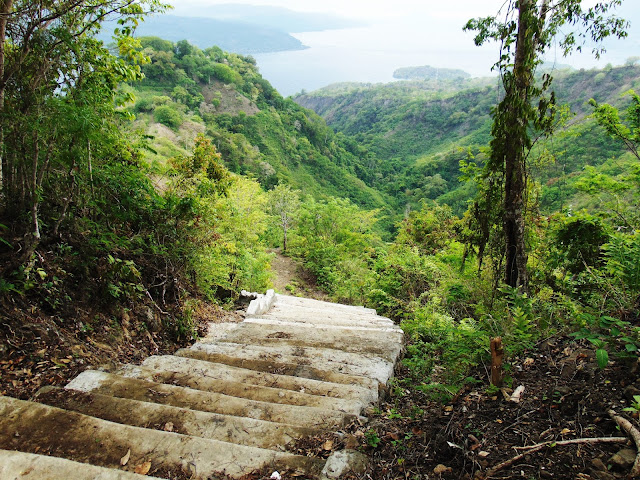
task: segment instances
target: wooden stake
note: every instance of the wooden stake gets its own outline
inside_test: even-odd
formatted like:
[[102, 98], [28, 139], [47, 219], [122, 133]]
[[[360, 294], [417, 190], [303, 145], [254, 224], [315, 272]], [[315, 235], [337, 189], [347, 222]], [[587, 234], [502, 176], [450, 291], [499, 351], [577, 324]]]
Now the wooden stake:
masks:
[[501, 337], [496, 337], [491, 340], [490, 349], [491, 347], [491, 384], [497, 387], [502, 386], [503, 374], [502, 368], [504, 352]]

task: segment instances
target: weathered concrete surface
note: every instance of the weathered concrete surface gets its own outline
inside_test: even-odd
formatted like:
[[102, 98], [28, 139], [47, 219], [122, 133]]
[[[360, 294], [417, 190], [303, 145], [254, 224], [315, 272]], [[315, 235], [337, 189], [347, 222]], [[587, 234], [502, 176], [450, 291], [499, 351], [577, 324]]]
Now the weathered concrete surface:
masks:
[[388, 381], [402, 349], [403, 332], [388, 319], [376, 315], [374, 310], [278, 295], [271, 291], [264, 295], [255, 295], [245, 322], [212, 325], [208, 335], [190, 348], [180, 350], [173, 356], [152, 356], [139, 365], [125, 365], [105, 371], [85, 371], [63, 389], [49, 387], [40, 390], [35, 403], [0, 397], [0, 449], [25, 452], [0, 452], [0, 478], [134, 480], [141, 478], [131, 473], [137, 466], [148, 465], [148, 474], [167, 479], [185, 475], [192, 479], [225, 478], [245, 478], [257, 472], [291, 472], [320, 480], [336, 480], [350, 471], [362, 471], [367, 459], [356, 451], [333, 452], [327, 461], [286, 453], [289, 444], [303, 437], [365, 419], [358, 416], [378, 398], [379, 387]]
[[[340, 384], [372, 391], [377, 391], [378, 385], [376, 380], [371, 378], [324, 370], [314, 367], [311, 359], [301, 362], [289, 363], [264, 359], [251, 359], [239, 358], [232, 354], [228, 355], [209, 350], [210, 344], [199, 343], [194, 345], [190, 348], [178, 350], [175, 355], [226, 365], [253, 371], [277, 375], [279, 379], [284, 381], [283, 377], [289, 377], [289, 382], [296, 384], [302, 383], [304, 389], [304, 380], [313, 381], [316, 386], [320, 388], [322, 383]], [[297, 381], [290, 378], [295, 377]]]
[[218, 414], [106, 395], [67, 390], [48, 386], [37, 394], [38, 402], [117, 423], [146, 428], [153, 428], [159, 430], [168, 430], [177, 433], [255, 447], [271, 449], [282, 451], [286, 445], [299, 439], [316, 433], [318, 429], [313, 429], [243, 417]]
[[268, 312], [255, 316], [262, 317], [272, 317], [287, 320], [289, 319], [301, 322], [322, 323], [332, 323], [345, 326], [354, 325], [372, 325], [394, 327], [395, 325], [392, 320], [369, 313], [365, 311], [355, 311], [347, 313], [342, 309], [320, 308], [309, 307], [276, 303]]
[[325, 426], [340, 427], [356, 419], [356, 414], [335, 410], [293, 405], [284, 405], [258, 401], [183, 387], [136, 379], [88, 369], [67, 385], [67, 389], [113, 396], [168, 405], [206, 412], [245, 417], [306, 427], [320, 427]]
[[121, 458], [130, 450], [129, 469], [150, 460], [152, 468], [178, 469], [191, 474], [191, 478], [205, 480], [212, 476], [227, 475], [237, 478], [268, 466], [286, 466], [296, 465], [300, 468], [317, 473], [324, 465], [316, 459], [279, 452], [156, 430], [134, 427], [111, 422], [45, 405], [0, 396], [0, 448], [35, 453], [36, 448], [45, 447], [48, 454], [108, 468], [120, 468]]
[[275, 302], [280, 305], [293, 305], [307, 307], [311, 308], [330, 309], [342, 310], [347, 314], [354, 312], [358, 313], [363, 311], [367, 313], [376, 314], [376, 310], [374, 309], [366, 308], [362, 306], [354, 306], [339, 304], [318, 300], [279, 294], [275, 294]]
[[215, 353], [245, 360], [259, 360], [278, 363], [306, 365], [313, 365], [316, 369], [337, 373], [371, 378], [385, 384], [393, 374], [394, 364], [375, 355], [361, 354], [355, 354], [333, 349], [284, 345], [251, 345], [228, 342], [219, 342], [208, 344], [202, 344], [202, 349], [212, 354]]
[[13, 451], [0, 450], [0, 479], [7, 480], [114, 480], [159, 480], [155, 477], [147, 476], [75, 462], [60, 458], [42, 455]]
[[356, 414], [360, 413], [365, 404], [360, 401], [313, 395], [303, 392], [269, 386], [261, 386], [221, 377], [215, 371], [210, 374], [209, 363], [183, 357], [169, 356], [154, 356], [148, 358], [141, 367], [128, 365], [117, 372], [123, 376], [174, 385], [182, 386], [204, 391], [221, 393], [232, 396], [267, 402], [332, 409]]
[[324, 348], [331, 348], [349, 352], [365, 354], [373, 354], [390, 361], [395, 362], [400, 353], [402, 346], [403, 335], [401, 331], [390, 331], [367, 330], [324, 326], [320, 327], [294, 324], [273, 325], [244, 322], [225, 336], [223, 340], [236, 343], [248, 343], [266, 345], [281, 345], [306, 346]]
[[251, 301], [249, 306], [247, 309], [247, 315], [257, 315], [262, 314], [268, 311], [273, 305], [276, 299], [275, 293], [273, 289], [269, 289], [265, 295], [258, 295], [256, 299]]
[[[234, 380], [251, 385], [267, 386], [320, 396], [353, 400], [361, 400], [365, 403], [377, 400], [377, 384], [369, 378], [363, 381], [364, 386], [356, 384], [350, 385], [346, 383], [352, 380], [356, 383], [360, 377], [339, 375], [337, 379], [342, 380], [341, 383], [293, 375], [297, 372], [304, 374], [306, 365], [286, 365], [260, 360], [245, 360], [234, 355], [219, 354], [215, 351], [208, 351], [214, 345], [204, 344], [195, 344], [192, 348], [180, 350], [175, 353], [178, 359], [183, 358], [189, 361], [198, 362], [199, 368], [205, 369], [207, 376], [213, 379], [228, 380]], [[254, 368], [245, 368], [237, 365], [245, 364]], [[218, 359], [229, 361], [226, 363], [217, 363]], [[172, 368], [179, 368], [177, 360]], [[309, 367], [310, 375], [314, 373], [313, 369]], [[283, 373], [270, 373], [276, 370]]]

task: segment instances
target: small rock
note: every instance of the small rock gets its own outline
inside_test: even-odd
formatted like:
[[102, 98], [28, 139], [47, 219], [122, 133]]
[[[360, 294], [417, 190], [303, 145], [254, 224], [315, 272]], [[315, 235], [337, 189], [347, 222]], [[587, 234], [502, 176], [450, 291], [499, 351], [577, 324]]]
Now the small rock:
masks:
[[640, 395], [640, 389], [633, 385], [628, 385], [623, 391], [623, 393], [626, 399], [630, 401], [634, 401], [634, 396]]
[[603, 461], [599, 458], [596, 458], [591, 461], [592, 466], [597, 470], [606, 472], [607, 468]]
[[363, 473], [366, 469], [368, 458], [361, 453], [353, 450], [343, 450], [334, 452], [329, 456], [322, 471], [320, 478], [322, 480], [333, 479], [337, 479], [349, 471], [352, 471], [356, 473]]
[[151, 308], [148, 307], [146, 311], [146, 324], [149, 331], [154, 332], [159, 332], [161, 329], [161, 325]]
[[624, 470], [628, 469], [634, 464], [636, 456], [636, 451], [632, 449], [626, 448], [621, 450], [610, 458], [609, 461], [614, 467], [619, 469]]
[[612, 474], [605, 471], [598, 471], [592, 470], [591, 473], [592, 477], [596, 480], [615, 480], [618, 478]]
[[452, 467], [448, 467], [442, 464], [438, 464], [433, 470], [435, 474], [440, 475], [445, 474], [443, 473], [448, 473], [452, 471]]

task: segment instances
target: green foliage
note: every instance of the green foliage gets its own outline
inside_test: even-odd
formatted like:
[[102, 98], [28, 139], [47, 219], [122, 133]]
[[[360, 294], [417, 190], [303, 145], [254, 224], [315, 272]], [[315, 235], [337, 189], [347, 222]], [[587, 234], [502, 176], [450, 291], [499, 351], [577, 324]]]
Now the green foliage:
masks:
[[636, 233], [632, 235], [627, 235], [618, 233], [611, 236], [610, 240], [607, 244], [603, 245], [604, 255], [606, 261], [605, 270], [610, 276], [619, 280], [621, 287], [628, 291], [631, 296], [640, 294], [640, 264], [638, 260], [640, 257], [640, 234]]
[[596, 100], [591, 99], [590, 103], [594, 108], [594, 116], [599, 125], [603, 127], [610, 136], [622, 142], [625, 146], [636, 158], [640, 160], [640, 153], [638, 149], [640, 145], [640, 97], [632, 90], [630, 90], [623, 95], [631, 97], [631, 101], [626, 110], [625, 120], [621, 119], [618, 109], [608, 104], [598, 104]]
[[632, 326], [629, 322], [614, 317], [606, 316], [598, 316], [585, 313], [580, 315], [579, 320], [583, 325], [579, 331], [571, 334], [577, 339], [585, 339], [591, 343], [596, 349], [596, 359], [599, 367], [604, 368], [607, 366], [610, 353], [618, 357], [636, 356], [640, 346], [640, 328]]
[[630, 407], [623, 408], [622, 410], [625, 411], [637, 414], [638, 413], [640, 413], [640, 395], [633, 395], [633, 400]]
[[452, 232], [454, 229], [454, 218], [448, 206], [437, 206], [429, 207], [425, 205], [420, 211], [411, 211], [406, 219], [400, 224], [396, 242], [416, 247], [424, 254], [434, 254], [439, 250], [445, 247], [448, 242], [452, 240]]
[[367, 294], [368, 301], [383, 313], [397, 319], [405, 318], [413, 313], [412, 301], [425, 298], [436, 286], [441, 276], [439, 266], [430, 258], [421, 254], [418, 248], [399, 244], [392, 247], [386, 251], [379, 250], [372, 265], [375, 275]]
[[504, 295], [508, 306], [509, 320], [505, 325], [504, 344], [506, 352], [509, 354], [519, 353], [532, 348], [535, 342], [540, 336], [540, 330], [534, 312], [534, 299], [530, 298], [527, 294], [522, 294], [516, 288], [505, 286], [499, 289]]
[[317, 201], [309, 198], [302, 204], [295, 229], [291, 236], [291, 253], [304, 259], [305, 266], [316, 276], [318, 283], [338, 298], [360, 303], [365, 299], [370, 272], [367, 261], [374, 252], [373, 248], [381, 244], [381, 238], [372, 230], [376, 221], [375, 212], [363, 211], [347, 200], [332, 198], [326, 201]]
[[168, 105], [159, 105], [154, 110], [154, 117], [156, 121], [174, 129], [178, 128], [182, 124], [184, 120], [183, 116], [180, 112]]
[[470, 369], [487, 360], [489, 355], [488, 350], [490, 333], [484, 329], [482, 325], [470, 318], [464, 319], [459, 322], [444, 314], [437, 311], [432, 304], [415, 311], [415, 317], [402, 322], [401, 326], [411, 340], [407, 348], [407, 354], [403, 362], [408, 366], [416, 382], [430, 384], [431, 371], [436, 364], [444, 368], [440, 377], [451, 385], [460, 385], [468, 375]]
[[106, 288], [109, 295], [116, 299], [124, 298], [131, 299], [135, 297], [140, 298], [146, 289], [141, 283], [141, 274], [134, 261], [129, 260], [125, 260], [108, 255], [107, 258], [108, 263], [104, 279], [107, 283]]
[[562, 223], [556, 227], [553, 233], [555, 246], [559, 255], [557, 264], [563, 267], [569, 272], [573, 274], [579, 273], [590, 267], [598, 267], [603, 263], [602, 247], [610, 238], [606, 227], [599, 218], [583, 213], [563, 219]]
[[299, 191], [292, 190], [288, 185], [278, 185], [268, 193], [268, 206], [270, 214], [275, 218], [279, 226], [283, 232], [283, 251], [287, 250], [287, 236], [288, 230], [292, 227], [300, 205]]
[[227, 84], [238, 83], [242, 82], [242, 78], [240, 74], [227, 65], [220, 63], [215, 63], [212, 68], [212, 73], [214, 77]]
[[381, 440], [379, 436], [375, 430], [371, 429], [369, 429], [365, 434], [365, 439], [368, 445], [373, 448], [377, 448], [381, 442]]

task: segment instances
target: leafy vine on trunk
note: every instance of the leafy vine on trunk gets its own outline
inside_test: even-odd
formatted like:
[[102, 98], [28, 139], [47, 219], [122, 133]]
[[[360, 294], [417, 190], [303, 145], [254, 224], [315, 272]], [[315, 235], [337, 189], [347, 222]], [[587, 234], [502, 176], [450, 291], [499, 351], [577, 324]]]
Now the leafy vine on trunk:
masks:
[[[500, 57], [494, 68], [499, 70], [504, 90], [503, 99], [493, 111], [493, 123], [489, 157], [480, 175], [480, 196], [472, 207], [469, 217], [476, 216], [470, 227], [501, 236], [503, 244], [501, 255], [504, 259], [503, 282], [511, 287], [526, 291], [528, 285], [526, 231], [527, 195], [528, 186], [527, 163], [535, 137], [553, 135], [556, 109], [554, 92], [547, 95], [552, 81], [550, 74], [542, 75], [542, 81], [537, 83], [535, 77], [536, 68], [542, 63], [546, 50], [557, 42], [565, 56], [574, 51], [580, 51], [587, 40], [595, 42], [593, 53], [597, 58], [603, 51], [600, 41], [609, 36], [626, 37], [627, 22], [614, 16], [607, 16], [610, 11], [621, 4], [621, 0], [613, 0], [597, 3], [593, 8], [583, 8], [581, 0], [510, 0], [507, 4], [504, 20], [499, 20], [497, 16], [469, 20], [464, 30], [476, 30], [475, 44], [481, 45], [491, 40], [500, 42]], [[479, 252], [483, 252], [490, 239], [486, 234], [471, 236]], [[560, 29], [567, 24], [575, 29], [566, 33]], [[501, 202], [490, 201], [501, 197]]]

